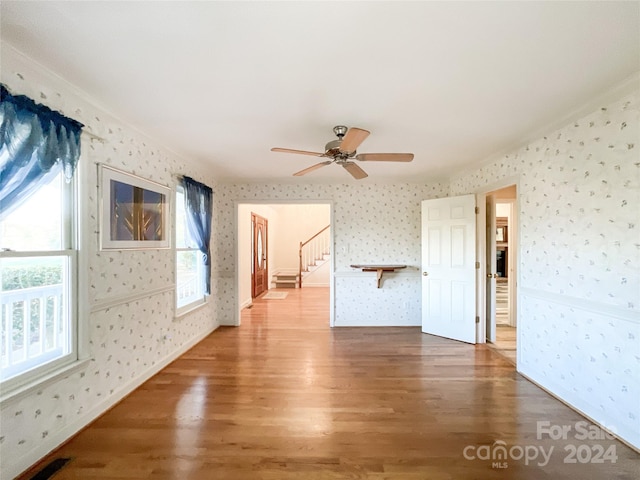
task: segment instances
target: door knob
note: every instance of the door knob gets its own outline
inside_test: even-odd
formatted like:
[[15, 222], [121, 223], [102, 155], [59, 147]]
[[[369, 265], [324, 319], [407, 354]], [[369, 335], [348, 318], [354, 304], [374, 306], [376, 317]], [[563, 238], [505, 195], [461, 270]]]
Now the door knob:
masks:
[[426, 271], [421, 274], [426, 277], [427, 275], [428, 277], [428, 271], [427, 273]]
[[487, 278], [491, 279], [492, 278], [497, 278], [497, 274], [488, 273], [487, 276]]

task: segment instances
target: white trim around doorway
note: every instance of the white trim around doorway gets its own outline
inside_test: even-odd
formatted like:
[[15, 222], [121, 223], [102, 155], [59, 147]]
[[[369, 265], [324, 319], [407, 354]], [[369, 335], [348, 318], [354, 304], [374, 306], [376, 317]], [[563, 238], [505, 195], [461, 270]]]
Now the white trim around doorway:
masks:
[[[241, 305], [240, 294], [239, 249], [239, 227], [238, 223], [239, 205], [327, 205], [330, 210], [330, 240], [333, 251], [335, 245], [334, 234], [334, 201], [329, 199], [288, 199], [284, 200], [272, 199], [260, 199], [249, 198], [234, 200], [233, 230], [234, 234], [234, 256], [235, 260], [234, 277], [235, 294], [234, 303], [234, 313], [233, 326], [240, 326], [241, 320], [241, 310], [247, 305]], [[334, 328], [335, 316], [335, 279], [334, 275], [335, 269], [335, 253], [330, 258], [329, 286], [330, 290], [330, 311], [329, 326]]]
[[[521, 245], [519, 217], [520, 176], [515, 176], [502, 179], [492, 184], [483, 187], [475, 191], [478, 212], [476, 225], [477, 233], [476, 257], [480, 265], [478, 270], [476, 292], [476, 305], [478, 318], [476, 343], [486, 343], [487, 330], [486, 325], [486, 268], [484, 259], [486, 255], [486, 196], [490, 193], [510, 186], [515, 185], [517, 195], [512, 207], [512, 222], [514, 228], [510, 228], [510, 233], [516, 240], [516, 250], [513, 256], [515, 268], [514, 295], [516, 300], [514, 312], [515, 323], [517, 323], [518, 286], [520, 282], [520, 259]], [[520, 336], [520, 329], [516, 334]]]

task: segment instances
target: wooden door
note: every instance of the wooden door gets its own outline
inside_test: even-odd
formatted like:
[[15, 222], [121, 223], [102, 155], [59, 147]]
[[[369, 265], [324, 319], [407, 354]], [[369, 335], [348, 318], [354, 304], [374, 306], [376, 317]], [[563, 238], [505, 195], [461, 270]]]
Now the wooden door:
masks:
[[475, 265], [476, 231], [475, 195], [462, 196], [422, 201], [422, 332], [476, 344], [476, 270]]
[[252, 213], [252, 271], [252, 299], [258, 296], [268, 289], [268, 220], [256, 214]]

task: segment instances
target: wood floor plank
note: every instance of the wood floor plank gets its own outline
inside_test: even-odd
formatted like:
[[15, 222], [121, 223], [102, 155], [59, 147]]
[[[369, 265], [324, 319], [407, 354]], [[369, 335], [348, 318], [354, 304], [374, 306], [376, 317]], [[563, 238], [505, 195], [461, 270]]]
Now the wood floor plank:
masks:
[[[54, 479], [199, 479], [408, 479], [638, 479], [640, 455], [615, 440], [577, 441], [570, 436], [566, 441], [537, 437], [536, 422], [547, 421], [554, 425], [572, 425], [585, 419], [516, 373], [511, 363], [484, 345], [474, 346], [422, 334], [419, 328], [329, 328], [329, 294], [326, 288], [289, 289], [287, 299], [256, 300], [252, 308], [243, 311], [241, 327], [222, 327], [159, 373], [41, 463], [61, 456], [74, 458]], [[501, 441], [509, 448], [554, 449], [545, 466], [538, 459], [508, 458], [503, 469], [489, 459], [477, 458], [481, 448], [494, 448]], [[589, 452], [598, 445], [616, 450], [617, 462], [565, 464], [568, 444], [585, 445]], [[21, 478], [29, 479], [37, 467]]]

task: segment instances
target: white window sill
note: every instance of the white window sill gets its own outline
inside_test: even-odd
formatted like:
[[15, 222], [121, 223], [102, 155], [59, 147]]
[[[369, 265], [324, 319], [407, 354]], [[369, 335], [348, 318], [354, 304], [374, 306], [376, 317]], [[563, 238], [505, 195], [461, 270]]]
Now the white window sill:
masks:
[[173, 320], [177, 320], [203, 307], [208, 305], [209, 301], [207, 296], [203, 300], [181, 307], [177, 309]]
[[7, 392], [0, 392], [0, 407], [4, 407], [6, 404], [20, 400], [49, 385], [65, 377], [67, 377], [87, 367], [90, 362], [90, 358], [78, 360], [55, 371], [44, 375], [43, 376], [17, 387]]

